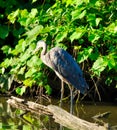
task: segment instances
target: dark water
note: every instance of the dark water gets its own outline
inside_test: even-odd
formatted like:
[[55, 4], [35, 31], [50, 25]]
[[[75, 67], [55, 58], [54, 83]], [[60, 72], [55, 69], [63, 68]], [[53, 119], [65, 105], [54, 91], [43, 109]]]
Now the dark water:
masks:
[[[6, 102], [8, 98], [4, 97], [0, 97], [0, 130], [20, 130], [59, 130], [60, 126], [60, 125], [54, 122], [54, 119], [51, 119], [53, 118], [46, 115], [41, 116], [43, 115], [38, 116], [34, 114], [29, 113], [25, 113], [24, 115], [24, 111], [23, 111], [19, 109], [12, 108], [11, 106], [6, 103], [8, 102]], [[117, 105], [108, 104], [102, 103], [98, 104], [98, 103], [94, 105], [95, 104], [87, 103], [83, 104], [85, 105], [75, 105], [75, 111], [74, 113], [75, 115], [80, 117], [81, 118], [91, 122], [95, 122], [92, 117], [97, 114], [106, 112], [110, 112], [111, 114], [108, 116], [110, 117], [104, 118], [101, 120], [104, 122], [106, 122], [113, 126], [116, 125], [117, 125]], [[69, 111], [69, 103], [64, 103], [64, 104], [63, 108]], [[53, 99], [52, 102], [52, 103], [57, 105], [57, 100]], [[64, 130], [68, 130], [67, 128], [63, 128]]]

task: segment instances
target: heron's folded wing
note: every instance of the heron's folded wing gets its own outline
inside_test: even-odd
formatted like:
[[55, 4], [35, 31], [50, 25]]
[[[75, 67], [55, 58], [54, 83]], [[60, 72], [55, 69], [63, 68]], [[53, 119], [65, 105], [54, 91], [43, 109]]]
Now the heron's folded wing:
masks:
[[57, 74], [61, 80], [63, 80], [70, 84], [76, 88], [80, 90], [81, 93], [84, 93], [88, 87], [88, 86], [84, 78], [83, 79], [83, 75], [82, 71], [79, 66], [69, 53], [64, 50], [60, 48], [56, 48], [58, 47], [51, 49], [50, 53], [50, 57], [52, 68]]

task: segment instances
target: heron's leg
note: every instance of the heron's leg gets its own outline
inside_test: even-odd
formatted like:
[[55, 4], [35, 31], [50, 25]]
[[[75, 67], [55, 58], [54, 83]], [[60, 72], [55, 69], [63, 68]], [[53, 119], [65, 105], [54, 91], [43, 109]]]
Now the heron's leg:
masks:
[[62, 102], [64, 91], [64, 83], [61, 79], [61, 96], [60, 103], [60, 107], [62, 107]]
[[74, 102], [73, 95], [73, 87], [69, 85], [70, 93], [70, 102], [71, 100], [70, 104], [71, 102], [70, 107], [70, 113], [73, 114], [73, 100]]

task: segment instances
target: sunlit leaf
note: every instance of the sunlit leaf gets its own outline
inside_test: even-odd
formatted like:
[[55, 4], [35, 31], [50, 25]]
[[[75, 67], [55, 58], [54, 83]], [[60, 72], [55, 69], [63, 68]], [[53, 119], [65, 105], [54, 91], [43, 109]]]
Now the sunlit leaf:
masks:
[[117, 54], [111, 53], [108, 55], [107, 54], [107, 58], [109, 70], [114, 69], [116, 69], [117, 67], [116, 57], [117, 58], [115, 55]]
[[81, 27], [77, 28], [75, 32], [74, 31], [70, 37], [71, 42], [73, 42], [73, 40], [79, 39], [85, 34], [86, 30], [85, 31], [86, 27], [84, 28], [79, 28]]
[[[29, 114], [25, 114], [23, 117], [24, 119], [32, 124], [33, 124], [34, 118], [31, 118], [33, 117]], [[28, 129], [27, 128], [27, 130], [28, 130]]]
[[7, 45], [5, 45], [0, 49], [2, 50], [5, 55], [6, 53], [6, 55], [11, 53], [11, 47]]
[[83, 62], [85, 60], [90, 56], [92, 51], [93, 51], [93, 47], [87, 47], [89, 48], [85, 48], [83, 51], [79, 52], [78, 57], [78, 59], [77, 59], [79, 63]]
[[107, 59], [106, 61], [104, 57], [99, 57], [94, 63], [92, 67], [93, 72], [97, 75], [99, 76], [102, 71], [107, 67], [108, 63]]
[[32, 3], [36, 2], [38, 0], [32, 0]]
[[65, 51], [67, 48], [68, 47], [64, 44], [60, 42], [61, 43], [57, 43], [56, 46], [57, 46], [64, 49]]
[[23, 75], [25, 71], [26, 67], [25, 65], [24, 67], [20, 67], [22, 68], [18, 71], [18, 75], [19, 74]]
[[112, 79], [109, 77], [108, 77], [105, 82], [105, 84], [110, 85], [112, 83]]
[[113, 23], [111, 23], [107, 28], [107, 30], [113, 33], [117, 33], [117, 24]]
[[82, 32], [74, 32], [70, 37], [71, 42], [74, 42], [72, 41], [78, 39], [82, 37]]
[[75, 10], [71, 12], [72, 18], [72, 20], [80, 19], [84, 17], [86, 13], [86, 10], [82, 11], [84, 8], [83, 6], [82, 8]]
[[46, 93], [50, 95], [52, 92], [52, 90], [50, 86], [48, 85], [46, 85], [45, 88], [46, 89]]
[[31, 128], [31, 126], [29, 125], [23, 125], [22, 129], [25, 130], [30, 130]]
[[8, 15], [8, 18], [12, 24], [13, 23], [16, 21], [17, 17], [19, 14], [19, 9], [17, 9], [17, 10]]
[[32, 67], [39, 67], [42, 63], [41, 59], [36, 55], [32, 56], [30, 60], [27, 61], [27, 66]]
[[72, 0], [62, 0], [63, 4], [65, 2], [66, 3], [66, 7], [70, 5], [72, 2]]
[[57, 42], [61, 42], [65, 37], [66, 39], [67, 33], [67, 31], [63, 32], [58, 33], [58, 34], [55, 39], [56, 39]]
[[30, 54], [28, 51], [28, 49], [25, 53], [20, 55], [20, 60], [19, 58], [20, 62], [24, 63], [22, 62], [26, 62], [27, 59], [28, 61], [28, 57], [29, 59], [31, 55]]
[[26, 78], [30, 77], [36, 72], [38, 71], [34, 68], [30, 68], [25, 74], [25, 78]]
[[28, 13], [27, 9], [23, 9], [25, 10], [20, 10], [19, 14], [20, 12], [20, 17], [18, 17], [18, 22], [23, 26], [27, 26], [27, 20], [29, 17], [29, 11]]
[[8, 91], [10, 89], [14, 79], [14, 76], [12, 75], [8, 77]]
[[96, 18], [96, 26], [98, 26], [100, 22], [102, 19], [103, 18]]
[[41, 33], [42, 33], [43, 27], [42, 25], [38, 25], [36, 26], [31, 30], [30, 30], [24, 34], [27, 35], [27, 41], [31, 41], [30, 42], [36, 39], [37, 36]]
[[82, 11], [80, 15], [79, 14], [79, 19], [82, 19], [86, 14], [86, 10]]
[[27, 86], [31, 87], [32, 86], [34, 82], [31, 78], [28, 78], [24, 80], [23, 83], [26, 87]]
[[95, 33], [91, 33], [88, 38], [89, 38], [89, 42], [90, 40], [93, 44], [94, 43], [100, 38], [100, 34], [99, 36], [95, 31]]
[[35, 8], [33, 8], [32, 10], [31, 8], [30, 17], [34, 18], [38, 12], [39, 11]]
[[12, 65], [13, 61], [13, 59], [11, 57], [10, 59], [6, 58], [1, 64], [2, 67], [6, 68], [11, 65]]
[[26, 86], [22, 86], [24, 87], [17, 87], [16, 89], [16, 93], [22, 96], [23, 94], [23, 92], [24, 94], [26, 90]]

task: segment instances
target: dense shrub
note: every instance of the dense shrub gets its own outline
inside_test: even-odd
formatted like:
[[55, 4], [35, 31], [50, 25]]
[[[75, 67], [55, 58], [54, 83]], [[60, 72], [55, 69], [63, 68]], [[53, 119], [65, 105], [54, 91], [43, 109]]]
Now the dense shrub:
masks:
[[[37, 56], [32, 53], [36, 45], [36, 42], [41, 39], [45, 40], [47, 42], [49, 49], [55, 46], [59, 46], [67, 50], [75, 57], [77, 61], [81, 66], [85, 65], [83, 71], [87, 72], [91, 78], [96, 77], [96, 79], [102, 78], [102, 82], [108, 86], [111, 85], [117, 88], [116, 84], [117, 76], [116, 78], [117, 68], [117, 46], [116, 42], [117, 32], [117, 18], [116, 8], [117, 2], [114, 0], [76, 0], [66, 0], [58, 1], [60, 0], [52, 1], [41, 1], [39, 4], [37, 0], [28, 1], [24, 3], [13, 0], [11, 2], [1, 1], [0, 2], [4, 2], [4, 7], [2, 3], [0, 5], [5, 11], [0, 13], [0, 17], [1, 21], [0, 26], [0, 40], [1, 52], [3, 52], [3, 58], [1, 58], [0, 71], [1, 75], [0, 82], [1, 89], [3, 92], [10, 88], [13, 80], [19, 83], [21, 85], [16, 88], [16, 92], [21, 95], [24, 93], [27, 87], [32, 87], [33, 85], [37, 85], [45, 88], [47, 93], [49, 94], [51, 93], [51, 89], [47, 81], [47, 68]], [[7, 2], [8, 6], [5, 4]]]

